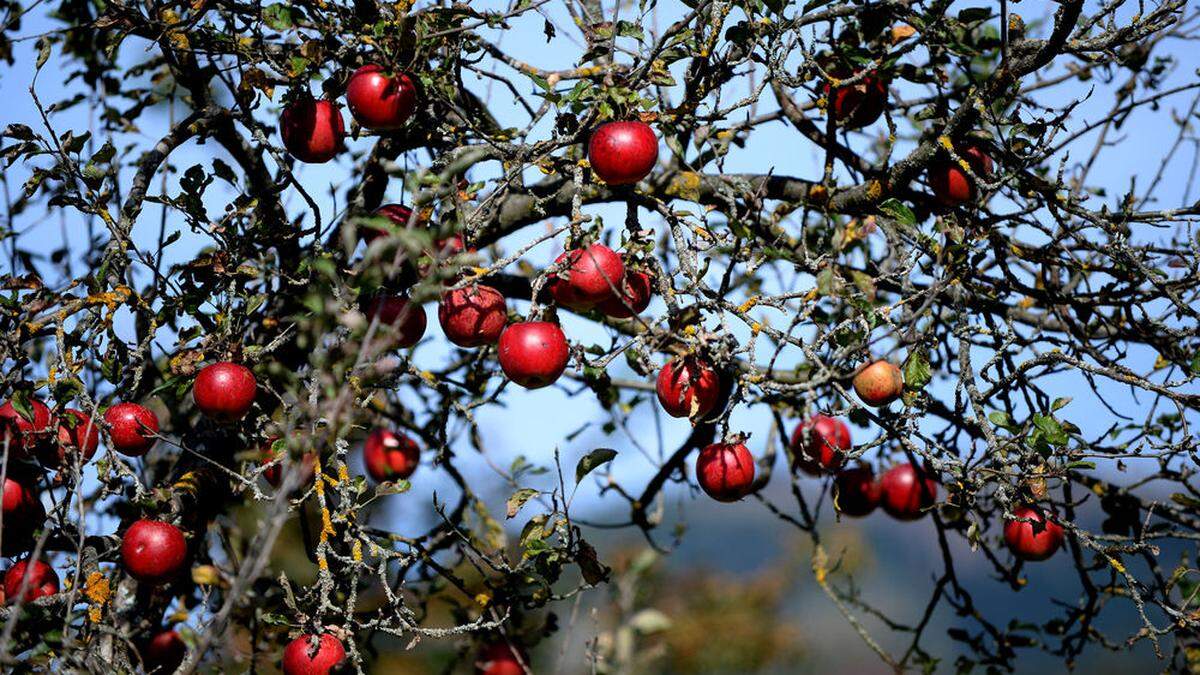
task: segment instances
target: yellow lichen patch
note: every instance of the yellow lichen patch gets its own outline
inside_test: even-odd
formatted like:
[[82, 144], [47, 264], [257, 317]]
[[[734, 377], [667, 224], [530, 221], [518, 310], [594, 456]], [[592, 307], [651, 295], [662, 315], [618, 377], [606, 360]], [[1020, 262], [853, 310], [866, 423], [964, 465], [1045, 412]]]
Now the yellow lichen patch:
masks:
[[758, 304], [759, 300], [759, 296], [753, 296], [738, 306], [738, 312], [743, 313], [748, 311]]
[[952, 140], [947, 136], [943, 135], [938, 137], [938, 142], [941, 146], [947, 150], [953, 150], [953, 145]]
[[1035, 300], [1032, 297], [1026, 296], [1017, 302], [1017, 305], [1022, 309], [1028, 309], [1035, 304]]
[[357, 563], [361, 563], [363, 560], [362, 546], [361, 541], [355, 540], [352, 550], [352, 554], [353, 560]]
[[100, 623], [102, 619], [102, 606], [91, 606], [88, 610], [88, 618], [91, 623]]
[[808, 190], [808, 197], [810, 201], [819, 204], [823, 204], [828, 200], [829, 194], [828, 188], [822, 185], [815, 185]]
[[701, 176], [695, 172], [685, 171], [678, 174], [666, 188], [666, 194], [690, 201], [698, 201], [700, 196]]
[[84, 591], [84, 595], [93, 603], [101, 605], [107, 602], [111, 594], [111, 589], [109, 580], [98, 570], [89, 574], [85, 582]]
[[877, 180], [872, 180], [867, 187], [867, 195], [870, 200], [877, 200], [883, 195], [883, 185], [881, 181]]
[[481, 592], [475, 596], [475, 602], [482, 607], [487, 607], [491, 600], [491, 596], [485, 592]]

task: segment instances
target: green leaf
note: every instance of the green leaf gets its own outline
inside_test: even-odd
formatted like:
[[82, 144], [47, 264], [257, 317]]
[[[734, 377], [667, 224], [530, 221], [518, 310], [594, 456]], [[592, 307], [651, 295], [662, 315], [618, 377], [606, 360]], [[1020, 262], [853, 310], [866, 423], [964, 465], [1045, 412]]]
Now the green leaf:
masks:
[[1052, 417], [1039, 414], [1035, 414], [1032, 419], [1034, 426], [1041, 431], [1045, 440], [1052, 445], [1062, 447], [1066, 445], [1069, 439], [1068, 435], [1059, 422]]
[[1054, 400], [1051, 406], [1051, 411], [1057, 411], [1061, 409], [1067, 405], [1072, 401], [1072, 397], [1061, 397]]
[[590, 452], [579, 460], [576, 469], [576, 483], [578, 484], [583, 478], [597, 467], [610, 461], [618, 455], [617, 451], [609, 448], [599, 448]]
[[1076, 461], [1068, 464], [1067, 467], [1069, 469], [1088, 469], [1093, 470], [1096, 468], [1096, 464], [1091, 461]]
[[506, 506], [506, 518], [511, 519], [517, 514], [527, 501], [539, 494], [539, 491], [531, 488], [521, 488], [514, 493], [508, 500]]
[[1190, 496], [1180, 493], [1175, 493], [1171, 495], [1171, 500], [1182, 506], [1193, 509], [1200, 508], [1200, 501]]
[[35, 417], [29, 393], [22, 390], [17, 390], [13, 395], [10, 402], [17, 413], [25, 420], [31, 422], [35, 421]]
[[281, 3], [276, 3], [263, 8], [263, 18], [265, 23], [274, 30], [282, 31], [295, 26], [293, 11], [289, 5]]
[[1200, 375], [1200, 352], [1198, 352], [1193, 358], [1190, 364], [1190, 370], [1192, 374], [1196, 375]]
[[1007, 430], [1014, 433], [1018, 427], [1014, 420], [1007, 412], [999, 411], [994, 411], [988, 415], [988, 419], [996, 426]]
[[915, 226], [917, 222], [916, 216], [908, 206], [894, 198], [890, 198], [879, 204], [879, 210], [888, 215], [902, 225], [907, 226]]
[[904, 365], [903, 372], [905, 388], [914, 391], [921, 391], [932, 379], [931, 367], [923, 351], [914, 349], [909, 355]]
[[408, 491], [411, 487], [411, 483], [407, 480], [403, 480], [392, 481], [380, 483], [375, 490], [377, 495], [387, 495], [400, 494]]

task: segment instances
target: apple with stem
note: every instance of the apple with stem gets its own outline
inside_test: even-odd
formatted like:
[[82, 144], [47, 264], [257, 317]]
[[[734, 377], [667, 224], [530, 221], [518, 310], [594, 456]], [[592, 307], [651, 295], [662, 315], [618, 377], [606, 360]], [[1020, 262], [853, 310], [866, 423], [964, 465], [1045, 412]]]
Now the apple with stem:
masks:
[[346, 99], [351, 113], [361, 126], [374, 130], [394, 130], [402, 127], [414, 111], [416, 103], [416, 89], [412, 81], [406, 73], [398, 71], [391, 72], [378, 64], [368, 64], [357, 69], [351, 76], [347, 84]]
[[909, 463], [903, 463], [890, 468], [880, 479], [881, 505], [887, 513], [898, 520], [909, 521], [920, 519], [935, 503], [938, 493], [938, 483], [922, 470]]
[[1003, 531], [1005, 542], [1016, 557], [1025, 561], [1043, 561], [1053, 556], [1062, 545], [1064, 538], [1064, 531], [1061, 526], [1047, 518], [1045, 513], [1040, 509], [1025, 504], [1013, 510], [1013, 519], [1006, 522]]
[[23, 559], [17, 562], [5, 572], [3, 579], [3, 585], [5, 597], [9, 603], [16, 603], [20, 597], [27, 603], [39, 598], [53, 595], [59, 591], [59, 577], [50, 565], [40, 560]]
[[862, 517], [871, 513], [879, 505], [881, 497], [881, 487], [871, 468], [867, 464], [843, 469], [838, 472], [834, 480], [834, 506], [842, 514], [853, 517]]
[[715, 443], [706, 447], [699, 453], [696, 464], [696, 474], [697, 480], [704, 492], [717, 501], [730, 502], [740, 499], [748, 493], [753, 483], [755, 472], [755, 464], [751, 454], [743, 443]]
[[330, 633], [323, 633], [318, 636], [311, 634], [302, 635], [294, 639], [285, 647], [282, 662], [283, 675], [327, 675], [334, 672], [344, 663], [346, 656], [345, 648], [340, 640]]
[[253, 372], [245, 366], [230, 362], [218, 362], [202, 368], [193, 385], [193, 398], [197, 406], [206, 417], [220, 422], [231, 423], [242, 419], [249, 411], [257, 395], [257, 383]]
[[658, 140], [651, 126], [639, 121], [616, 121], [603, 124], [593, 132], [588, 145], [588, 159], [594, 173], [608, 185], [633, 185], [648, 176], [656, 164], [658, 156]]
[[11, 458], [19, 460], [28, 459], [32, 451], [42, 442], [47, 439], [54, 424], [52, 412], [44, 402], [37, 398], [29, 397], [27, 401], [28, 409], [25, 413], [19, 412], [13, 401], [9, 401], [0, 406], [0, 452], [6, 447]]
[[705, 416], [714, 408], [721, 394], [721, 381], [715, 369], [706, 359], [696, 356], [686, 356], [672, 359], [660, 370], [656, 383], [656, 393], [661, 406], [670, 416], [696, 419]]
[[382, 326], [388, 327], [392, 334], [393, 344], [396, 348], [408, 348], [417, 344], [423, 336], [427, 327], [427, 319], [425, 309], [419, 304], [411, 302], [408, 298], [400, 296], [376, 296], [367, 307], [367, 317], [373, 321], [377, 321]]
[[851, 449], [850, 429], [843, 421], [819, 414], [810, 418], [796, 428], [791, 439], [791, 448], [799, 466], [807, 472], [835, 471], [841, 467], [844, 461], [844, 453]]
[[285, 147], [295, 159], [308, 163], [325, 163], [337, 155], [344, 147], [345, 130], [340, 111], [336, 103], [328, 100], [318, 100], [306, 94], [286, 105], [280, 120], [280, 132]]
[[[927, 178], [937, 200], [946, 207], [954, 207], [975, 199], [978, 194], [973, 180], [960, 164], [949, 157], [939, 157], [930, 164], [928, 171]], [[955, 144], [955, 153], [965, 161], [975, 175], [981, 178], [989, 177], [993, 169], [993, 163], [990, 157], [976, 145], [968, 143]]]
[[564, 251], [554, 263], [563, 267], [551, 279], [552, 294], [558, 304], [579, 311], [586, 311], [605, 301], [617, 296], [625, 275], [624, 265], [620, 256], [603, 244], [593, 244], [586, 247]]
[[130, 402], [121, 402], [112, 406], [106, 411], [104, 418], [109, 428], [109, 437], [112, 450], [130, 457], [138, 457], [146, 454], [156, 443], [160, 428], [157, 416], [144, 406]]
[[464, 287], [445, 291], [439, 303], [438, 318], [447, 339], [458, 346], [472, 348], [496, 342], [507, 324], [507, 307], [503, 294], [491, 287], [479, 284], [471, 284]]
[[541, 388], [554, 383], [562, 375], [569, 360], [569, 346], [562, 330], [557, 324], [544, 321], [526, 321], [509, 325], [500, 336], [498, 347], [498, 358], [503, 371], [510, 380], [527, 389]]
[[898, 367], [886, 360], [879, 360], [869, 364], [857, 373], [853, 380], [853, 388], [864, 404], [874, 407], [885, 407], [902, 396], [904, 386], [903, 375]]
[[157, 584], [172, 580], [184, 569], [188, 560], [187, 542], [181, 530], [172, 524], [156, 520], [142, 519], [130, 526], [123, 536], [120, 550], [123, 567], [137, 580], [146, 583]]

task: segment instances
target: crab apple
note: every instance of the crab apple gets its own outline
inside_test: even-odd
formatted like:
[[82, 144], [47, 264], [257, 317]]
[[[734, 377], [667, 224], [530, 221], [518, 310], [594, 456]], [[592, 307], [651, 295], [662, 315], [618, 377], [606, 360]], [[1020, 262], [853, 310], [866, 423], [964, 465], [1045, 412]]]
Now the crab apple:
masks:
[[588, 159], [594, 173], [608, 185], [626, 185], [638, 183], [651, 172], [658, 158], [658, 140], [651, 126], [639, 121], [617, 121], [603, 124], [593, 132], [589, 142]]
[[284, 675], [327, 675], [342, 665], [346, 655], [342, 642], [332, 634], [324, 633], [318, 637], [311, 634], [305, 634], [291, 641], [286, 647], [283, 654], [282, 668]]
[[[956, 206], [975, 199], [976, 193], [972, 179], [958, 163], [949, 158], [941, 158], [930, 164], [927, 177], [930, 186], [939, 202], [948, 207]], [[978, 146], [965, 144], [960, 146], [955, 144], [955, 153], [965, 160], [975, 175], [984, 178], [991, 174], [994, 162]]]
[[699, 357], [689, 356], [672, 359], [660, 370], [656, 384], [656, 392], [662, 408], [673, 417], [699, 418], [709, 413], [714, 407], [720, 396], [721, 385], [719, 376], [709, 362]]
[[543, 321], [527, 321], [509, 325], [500, 336], [498, 348], [498, 358], [503, 371], [510, 380], [528, 389], [545, 387], [555, 382], [564, 371], [569, 359], [569, 347], [564, 333], [557, 324]]
[[909, 521], [922, 518], [926, 510], [934, 504], [938, 493], [937, 483], [922, 470], [909, 463], [904, 463], [891, 468], [880, 478], [880, 503], [887, 513], [898, 520]]
[[698, 455], [696, 466], [696, 477], [701, 487], [709, 496], [718, 501], [725, 502], [736, 501], [747, 494], [752, 484], [755, 473], [755, 464], [751, 454], [743, 443], [715, 443], [704, 448]]
[[850, 428], [841, 420], [818, 414], [808, 419], [794, 431], [791, 441], [791, 447], [794, 454], [804, 453], [811, 462], [828, 471], [836, 471], [844, 462], [844, 452], [851, 448]]
[[336, 103], [328, 100], [317, 100], [308, 95], [291, 102], [284, 110], [281, 116], [280, 133], [284, 144], [289, 153], [298, 160], [308, 163], [324, 163], [336, 156], [344, 147], [345, 130], [340, 110]]
[[864, 465], [844, 469], [838, 472], [834, 481], [835, 508], [841, 513], [853, 517], [860, 517], [868, 515], [880, 504], [881, 488], [871, 467]]
[[183, 569], [187, 562], [187, 543], [180, 529], [166, 522], [144, 519], [136, 522], [127, 530], [122, 539], [121, 552], [123, 567], [137, 580], [148, 583], [160, 583], [172, 579]]
[[53, 425], [53, 416], [48, 406], [38, 398], [28, 398], [31, 420], [20, 413], [10, 400], [0, 407], [0, 452], [7, 446], [10, 457], [17, 459], [26, 459], [35, 447], [49, 431]]
[[109, 427], [109, 434], [112, 450], [131, 457], [137, 457], [146, 454], [155, 443], [160, 428], [158, 419], [153, 412], [141, 405], [130, 402], [123, 402], [114, 405], [106, 411], [104, 418]]
[[400, 128], [412, 114], [416, 103], [416, 88], [407, 74], [399, 71], [392, 73], [376, 63], [359, 67], [349, 79], [346, 92], [346, 100], [352, 115], [364, 127], [375, 130], [392, 130]]
[[230, 362], [218, 362], [205, 367], [198, 375], [193, 386], [193, 398], [197, 406], [205, 416], [220, 422], [234, 422], [244, 417], [250, 409], [257, 394], [256, 378], [250, 369], [242, 365]]
[[100, 423], [89, 415], [75, 409], [65, 409], [58, 421], [58, 443], [52, 456], [48, 455], [45, 459], [47, 463], [68, 464], [68, 451], [78, 452], [85, 463], [95, 455], [100, 443]]
[[3, 582], [5, 597], [9, 603], [15, 603], [22, 594], [23, 589], [23, 602], [30, 602], [39, 598], [53, 595], [59, 591], [59, 577], [50, 565], [40, 560], [24, 559], [16, 563], [5, 572]]
[[507, 322], [507, 309], [504, 296], [494, 288], [478, 284], [473, 284], [444, 292], [438, 305], [438, 318], [446, 337], [455, 344], [464, 347], [476, 347], [497, 341]]
[[[846, 129], [858, 129], [868, 126], [878, 120], [886, 108], [888, 97], [887, 83], [884, 79], [873, 73], [868, 72], [851, 84], [834, 87], [828, 81], [822, 89], [828, 101], [830, 114], [834, 117], [835, 122]], [[860, 73], [850, 73], [849, 69], [841, 68], [833, 68], [830, 74], [840, 80], [846, 80], [859, 77]]]
[[[412, 211], [409, 207], [399, 204], [387, 204], [376, 209], [372, 216], [388, 218], [396, 227], [401, 229], [408, 228], [414, 220]], [[368, 226], [359, 228], [362, 236], [369, 244], [378, 238], [389, 234], [388, 230], [381, 228]]]
[[898, 367], [888, 361], [880, 360], [872, 363], [862, 369], [853, 379], [853, 388], [864, 404], [874, 407], [883, 407], [898, 399], [903, 392], [904, 384], [902, 373]]
[[1013, 511], [1014, 520], [1007, 521], [1004, 528], [1004, 540], [1015, 556], [1026, 561], [1042, 561], [1048, 559], [1061, 547], [1064, 537], [1064, 532], [1062, 527], [1048, 519], [1042, 511], [1029, 506], [1021, 506]]
[[174, 672], [184, 660], [187, 654], [187, 647], [178, 632], [171, 630], [163, 630], [152, 636], [144, 645], [141, 652], [144, 668], [147, 673], [165, 674]]
[[608, 299], [615, 297], [622, 284], [625, 273], [623, 261], [619, 255], [603, 244], [593, 244], [584, 248], [565, 251], [555, 261], [556, 265], [565, 263], [564, 267], [553, 276], [552, 291], [555, 299], [559, 304], [575, 310], [585, 311]]
[[477, 675], [526, 675], [527, 671], [525, 665], [529, 665], [529, 659], [521, 649], [504, 642], [495, 642], [487, 645], [481, 649], [476, 659], [475, 668]]
[[419, 464], [420, 450], [416, 442], [405, 434], [385, 429], [375, 429], [368, 436], [364, 444], [363, 457], [368, 474], [377, 482], [392, 481], [406, 479], [414, 473]]
[[608, 317], [621, 319], [631, 318], [639, 314], [647, 308], [652, 296], [652, 280], [649, 274], [640, 270], [627, 270], [620, 286], [620, 294], [614, 294], [597, 305], [597, 309]]
[[410, 302], [407, 298], [398, 296], [381, 296], [373, 299], [367, 307], [367, 315], [372, 320], [377, 320], [382, 325], [391, 327], [395, 334], [395, 346], [399, 348], [413, 347], [424, 335], [427, 325], [426, 311], [421, 305]]

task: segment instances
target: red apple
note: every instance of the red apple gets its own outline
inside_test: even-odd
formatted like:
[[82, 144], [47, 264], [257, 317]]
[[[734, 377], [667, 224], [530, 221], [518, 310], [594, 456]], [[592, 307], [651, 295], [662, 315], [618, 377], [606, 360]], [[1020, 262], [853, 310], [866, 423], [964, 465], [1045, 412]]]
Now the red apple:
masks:
[[[373, 214], [374, 216], [387, 218], [400, 230], [405, 229], [419, 221], [419, 217], [414, 220], [413, 212], [409, 207], [399, 204], [387, 204], [378, 208]], [[362, 237], [369, 243], [382, 236], [390, 234], [388, 230], [364, 225], [360, 230]]]
[[18, 412], [10, 400], [0, 407], [0, 452], [3, 452], [6, 444], [10, 458], [20, 460], [27, 459], [36, 446], [40, 443], [48, 440], [50, 430], [53, 425], [53, 416], [47, 405], [39, 399], [30, 397], [28, 401], [32, 416], [28, 419]]
[[861, 370], [853, 379], [853, 386], [855, 391], [864, 404], [874, 407], [883, 407], [898, 399], [903, 392], [904, 384], [902, 373], [898, 367], [884, 360], [880, 360], [872, 363]]
[[844, 469], [838, 472], [834, 482], [834, 504], [839, 512], [848, 516], [861, 517], [870, 514], [879, 504], [881, 497], [881, 488], [870, 466], [863, 465]]
[[[282, 482], [283, 465], [286, 461], [287, 449], [281, 450], [279, 462], [273, 463], [277, 457], [272, 451], [272, 447], [277, 439], [270, 439], [263, 449], [262, 465], [270, 465], [262, 472], [265, 478], [272, 487], [278, 488]], [[313, 452], [303, 453], [299, 463], [300, 469], [303, 473], [298, 484], [302, 485], [307, 484], [314, 474], [316, 462], [316, 456]], [[293, 461], [293, 470], [295, 470]]]
[[106, 412], [104, 418], [109, 427], [109, 434], [112, 450], [130, 457], [137, 457], [146, 454], [153, 446], [160, 428], [158, 419], [152, 411], [136, 403], [124, 402], [113, 405]]
[[40, 560], [35, 560], [31, 565], [29, 559], [24, 559], [16, 563], [5, 572], [3, 582], [5, 597], [9, 603], [16, 603], [23, 591], [23, 602], [30, 602], [39, 598], [53, 595], [59, 591], [59, 577], [50, 565]]
[[[886, 82], [874, 74], [868, 74], [852, 84], [836, 87], [831, 95], [831, 84], [827, 81], [822, 89], [828, 101], [830, 114], [834, 116], [835, 122], [846, 129], [859, 129], [874, 123], [883, 113], [888, 101], [888, 91]], [[829, 73], [840, 80], [848, 80], [859, 73], [851, 74], [848, 68], [835, 67]]]
[[340, 111], [336, 103], [328, 100], [317, 100], [308, 95], [295, 100], [286, 107], [282, 113], [280, 131], [283, 142], [289, 153], [298, 160], [308, 163], [324, 163], [336, 156], [344, 147], [345, 131]]
[[187, 647], [177, 631], [171, 630], [163, 630], [151, 637], [144, 645], [141, 652], [144, 668], [147, 673], [153, 673], [159, 675], [165, 675], [175, 672], [187, 656]]
[[374, 64], [359, 67], [352, 75], [347, 84], [346, 99], [352, 115], [364, 127], [376, 130], [393, 130], [402, 127], [414, 110], [416, 101], [416, 89], [408, 75], [402, 72], [391, 73], [381, 66]]
[[566, 251], [555, 260], [556, 264], [567, 263], [551, 280], [553, 296], [560, 305], [582, 312], [616, 296], [621, 287], [625, 272], [621, 257], [609, 248], [601, 244], [593, 244], [584, 248]]
[[1015, 519], [1007, 521], [1004, 527], [1004, 540], [1015, 556], [1026, 561], [1042, 561], [1051, 557], [1062, 545], [1064, 538], [1064, 532], [1062, 527], [1048, 519], [1042, 511], [1028, 506], [1020, 506], [1012, 512]]
[[693, 356], [674, 358], [661, 369], [657, 378], [656, 389], [658, 399], [663, 409], [672, 417], [688, 417], [694, 419], [708, 414], [718, 401], [721, 391], [720, 379], [713, 367], [704, 359]]
[[795, 429], [791, 441], [791, 447], [794, 455], [804, 454], [821, 469], [835, 472], [844, 463], [844, 452], [851, 449], [850, 429], [843, 421], [819, 414], [813, 416]]
[[754, 460], [748, 449], [742, 443], [717, 443], [705, 447], [699, 454], [696, 465], [696, 477], [701, 487], [709, 496], [718, 501], [727, 502], [736, 501], [747, 494], [753, 482], [755, 471]]
[[205, 367], [198, 375], [193, 385], [193, 398], [197, 406], [205, 416], [220, 422], [233, 422], [241, 419], [248, 413], [257, 394], [256, 378], [250, 369], [242, 365], [230, 362], [218, 362]]
[[407, 298], [396, 296], [380, 296], [373, 299], [367, 308], [367, 315], [372, 320], [377, 320], [381, 326], [388, 326], [394, 333], [396, 348], [406, 348], [414, 346], [424, 334], [427, 326], [427, 320], [425, 310], [421, 305], [409, 302]]
[[166, 522], [142, 519], [136, 522], [127, 530], [122, 539], [121, 552], [123, 566], [133, 577], [142, 582], [155, 584], [171, 580], [186, 566], [188, 557], [187, 543], [181, 530]]
[[527, 671], [526, 667], [530, 662], [524, 651], [505, 642], [492, 642], [481, 649], [476, 659], [475, 668], [477, 675], [526, 675]]
[[34, 483], [22, 477], [17, 477], [11, 470], [4, 478], [2, 504], [5, 529], [16, 526], [21, 527], [29, 525], [44, 516], [44, 509], [33, 487]]
[[420, 450], [416, 442], [405, 434], [384, 429], [375, 429], [368, 436], [364, 444], [363, 457], [368, 474], [377, 482], [393, 481], [406, 479], [414, 473], [419, 464]]
[[455, 344], [464, 347], [476, 347], [497, 341], [507, 322], [507, 309], [504, 296], [494, 288], [478, 284], [472, 284], [462, 288], [446, 291], [442, 296], [438, 310], [439, 321], [447, 338]]
[[556, 381], [564, 371], [569, 359], [569, 347], [564, 333], [557, 324], [541, 321], [528, 321], [509, 325], [500, 336], [498, 351], [499, 362], [506, 376], [514, 382], [528, 389], [545, 387]]
[[48, 464], [66, 465], [73, 462], [68, 453], [78, 453], [85, 464], [95, 455], [100, 443], [100, 420], [93, 420], [91, 416], [74, 409], [65, 409], [58, 421], [58, 440], [53, 453], [47, 453], [43, 460]]
[[344, 647], [339, 639], [328, 633], [323, 633], [319, 637], [311, 634], [305, 634], [291, 641], [286, 647], [283, 654], [282, 668], [284, 675], [327, 675], [343, 664], [346, 656]]
[[655, 166], [658, 155], [658, 139], [650, 126], [639, 121], [617, 121], [601, 125], [592, 135], [589, 143], [588, 158], [594, 173], [608, 185], [620, 185], [635, 184], [647, 176]]
[[620, 319], [631, 318], [639, 314], [647, 308], [652, 296], [652, 280], [649, 274], [644, 271], [627, 269], [621, 287], [620, 295], [613, 295], [598, 304], [597, 309], [608, 317]]
[[[949, 208], [975, 199], [976, 191], [972, 179], [960, 165], [947, 156], [936, 159], [930, 164], [928, 171], [928, 181], [938, 201]], [[984, 179], [991, 174], [993, 167], [992, 160], [977, 146], [965, 144], [955, 146], [955, 152], [966, 161], [972, 172]]]
[[891, 468], [880, 478], [881, 504], [886, 512], [898, 520], [909, 521], [922, 518], [928, 508], [932, 507], [936, 500], [938, 492], [937, 482], [909, 463], [904, 463]]

